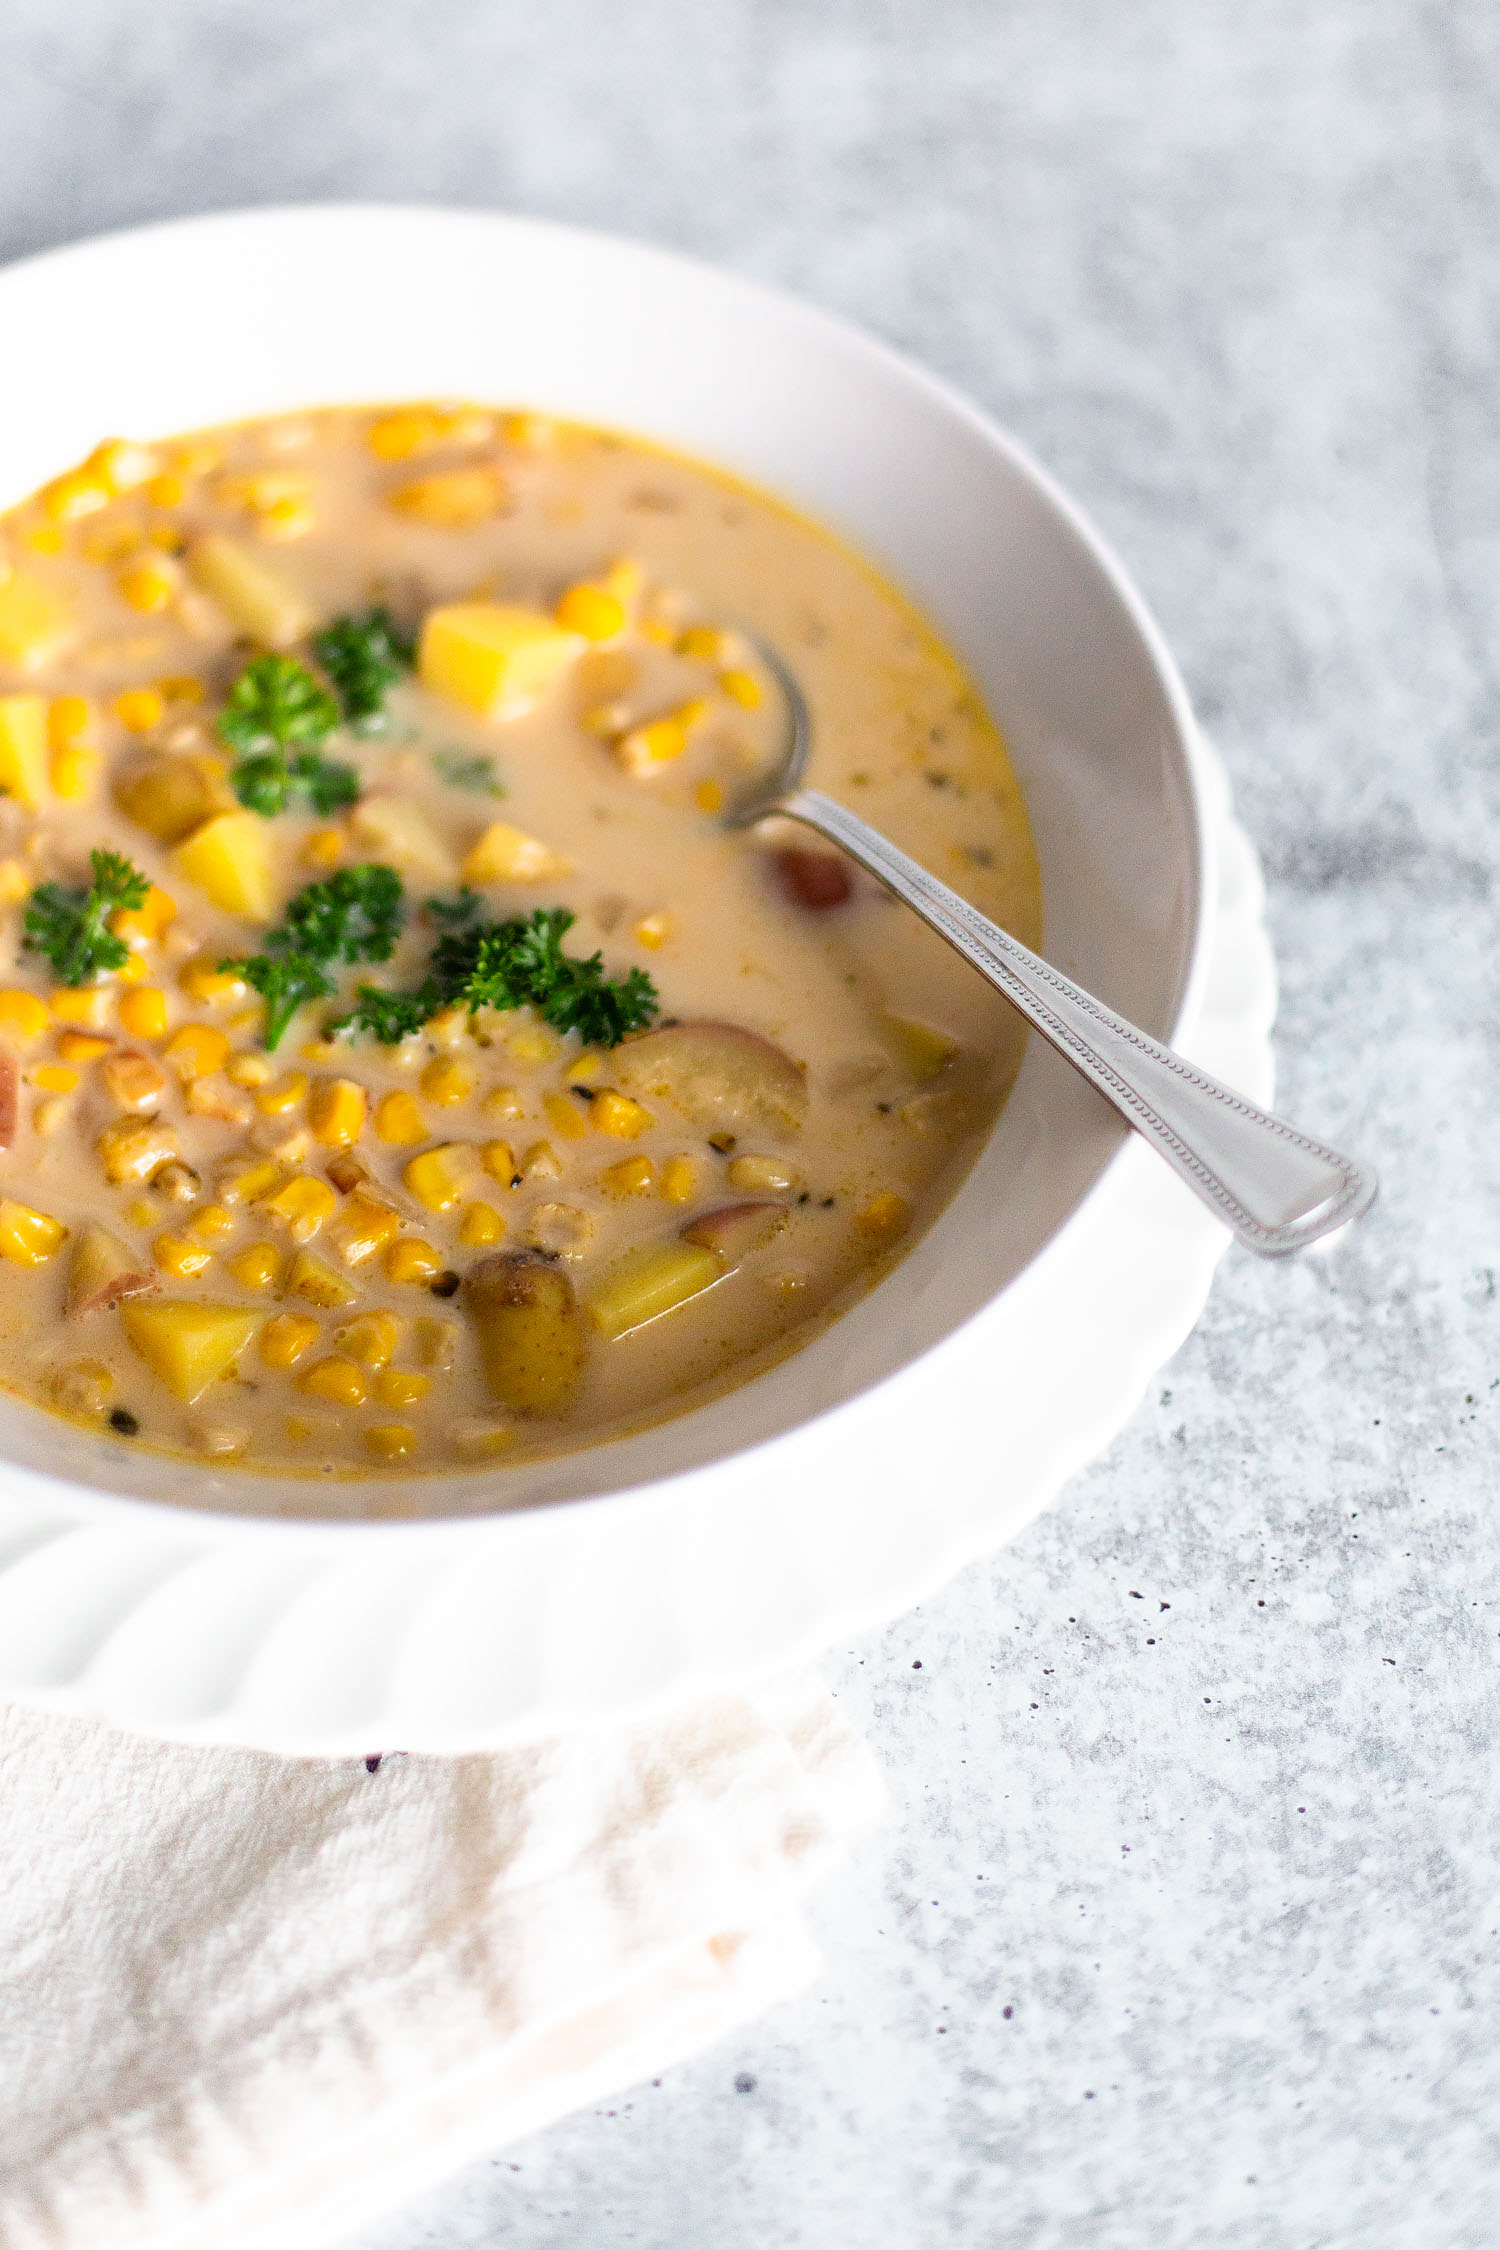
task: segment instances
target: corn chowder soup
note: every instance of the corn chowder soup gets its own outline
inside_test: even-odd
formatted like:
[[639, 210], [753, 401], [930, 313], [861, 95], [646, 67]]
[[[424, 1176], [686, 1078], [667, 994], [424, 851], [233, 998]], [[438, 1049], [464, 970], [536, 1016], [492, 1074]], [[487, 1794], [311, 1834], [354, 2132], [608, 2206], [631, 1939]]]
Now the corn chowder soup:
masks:
[[147, 446], [112, 441], [0, 521], [0, 1381], [14, 1394], [144, 1444], [285, 1472], [404, 1473], [576, 1445], [682, 1409], [784, 1354], [882, 1271], [949, 1196], [997, 1114], [1020, 1058], [1016, 1020], [991, 991], [875, 885], [786, 823], [731, 834], [720, 809], [780, 755], [785, 721], [746, 624], [798, 670], [814, 716], [813, 781], [861, 810], [986, 912], [1036, 944], [1039, 876], [1017, 781], [971, 686], [907, 604], [829, 536], [722, 475], [609, 434], [524, 414], [423, 406], [307, 413]]

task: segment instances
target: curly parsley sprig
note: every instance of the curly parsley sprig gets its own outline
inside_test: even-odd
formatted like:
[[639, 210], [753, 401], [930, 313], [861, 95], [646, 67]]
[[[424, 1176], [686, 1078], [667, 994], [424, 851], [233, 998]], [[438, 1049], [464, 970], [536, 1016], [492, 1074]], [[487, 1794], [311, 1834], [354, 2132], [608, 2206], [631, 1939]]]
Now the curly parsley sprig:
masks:
[[375, 734], [383, 731], [388, 723], [384, 706], [387, 692], [415, 663], [415, 639], [402, 633], [384, 607], [374, 607], [363, 613], [341, 616], [313, 638], [311, 646], [338, 699], [344, 721], [357, 734]]
[[235, 681], [218, 721], [219, 736], [237, 755], [229, 778], [242, 804], [265, 817], [273, 817], [304, 795], [315, 811], [327, 815], [359, 798], [359, 778], [351, 766], [322, 757], [320, 745], [340, 723], [340, 706], [304, 663], [283, 654], [269, 653], [253, 659]]
[[636, 967], [617, 980], [605, 976], [600, 952], [584, 958], [562, 952], [562, 941], [576, 917], [565, 908], [539, 909], [529, 917], [479, 923], [467, 919], [467, 902], [431, 901], [428, 912], [450, 925], [435, 945], [424, 981], [413, 991], [393, 992], [369, 985], [357, 987], [354, 1007], [329, 1027], [330, 1031], [365, 1031], [384, 1044], [396, 1044], [446, 1007], [513, 1009], [529, 1004], [555, 1030], [577, 1032], [589, 1043], [611, 1046], [652, 1021], [660, 1004], [652, 978]]
[[369, 862], [306, 886], [289, 904], [283, 924], [267, 936], [265, 953], [219, 964], [247, 981], [266, 1002], [265, 1045], [274, 1051], [300, 1005], [333, 995], [337, 987], [329, 971], [340, 963], [380, 962], [391, 958], [404, 918], [403, 886], [395, 869]]
[[98, 973], [122, 968], [130, 957], [128, 945], [108, 929], [107, 920], [117, 909], [139, 909], [146, 901], [150, 881], [122, 854], [96, 848], [91, 855], [92, 884], [86, 891], [48, 882], [35, 889], [24, 918], [24, 946], [45, 954], [65, 986], [77, 986]]

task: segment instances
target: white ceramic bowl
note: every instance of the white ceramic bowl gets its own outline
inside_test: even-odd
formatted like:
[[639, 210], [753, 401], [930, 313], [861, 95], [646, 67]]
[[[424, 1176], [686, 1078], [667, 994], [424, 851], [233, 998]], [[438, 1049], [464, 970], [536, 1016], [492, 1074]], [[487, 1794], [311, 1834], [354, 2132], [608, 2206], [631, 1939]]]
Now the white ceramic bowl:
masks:
[[[326, 1749], [374, 1739], [459, 1747], [785, 1654], [932, 1575], [931, 1492], [1006, 1450], [1008, 1369], [955, 1400], [944, 1361], [985, 1308], [1022, 1301], [1120, 1153], [1124, 1128], [1076, 1076], [1034, 1040], [1015, 1093], [966, 1184], [889, 1280], [778, 1369], [662, 1427], [551, 1462], [430, 1479], [422, 1524], [359, 1521], [360, 1487], [250, 1478], [163, 1460], [0, 1400], [0, 1566], [0, 1684], [168, 1730]], [[839, 530], [909, 591], [967, 663], [1004, 730], [1025, 786], [1042, 859], [1048, 954], [1147, 1030], [1172, 1039], [1192, 1003], [1212, 874], [1197, 751], [1182, 686], [1138, 598], [1074, 509], [999, 430], [924, 373], [827, 316], [716, 271], [638, 246], [508, 217], [425, 209], [327, 207], [233, 214], [115, 235], [1, 273], [0, 504], [9, 504], [112, 432], [147, 437], [310, 404], [450, 395], [537, 406], [655, 438], [737, 472]], [[885, 1570], [878, 1600], [839, 1580], [852, 1500], [856, 1518], [912, 1555]], [[784, 1589], [817, 1582], [792, 1619]]]

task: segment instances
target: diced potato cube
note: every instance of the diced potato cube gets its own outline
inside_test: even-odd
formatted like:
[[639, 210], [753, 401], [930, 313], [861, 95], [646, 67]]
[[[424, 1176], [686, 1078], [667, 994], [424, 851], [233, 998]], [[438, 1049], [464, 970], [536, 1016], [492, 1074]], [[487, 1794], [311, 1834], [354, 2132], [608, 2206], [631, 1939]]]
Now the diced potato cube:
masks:
[[423, 684], [485, 718], [504, 718], [529, 709], [586, 644], [578, 636], [558, 626], [542, 612], [522, 605], [474, 602], [442, 606], [429, 612], [422, 631], [418, 663]]
[[948, 1034], [917, 1019], [889, 1013], [884, 1017], [884, 1029], [894, 1057], [911, 1077], [923, 1082], [936, 1075], [959, 1051], [960, 1043]]
[[275, 914], [272, 856], [267, 823], [249, 811], [213, 817], [179, 846], [173, 858], [179, 870], [204, 891], [212, 903], [226, 911], [267, 923]]
[[599, 1278], [585, 1296], [585, 1312], [603, 1337], [613, 1341], [681, 1306], [718, 1282], [728, 1270], [726, 1259], [707, 1247], [675, 1239], [640, 1246], [619, 1257]]
[[166, 1300], [155, 1302], [126, 1302], [121, 1309], [121, 1322], [128, 1342], [175, 1397], [189, 1404], [226, 1371], [256, 1333], [257, 1314], [234, 1307], [198, 1301]]
[[454, 873], [454, 858], [444, 842], [417, 807], [407, 799], [393, 795], [369, 795], [360, 800], [351, 813], [349, 827], [358, 840], [381, 859], [442, 884], [452, 881]]
[[[47, 702], [42, 696], [30, 694], [0, 695], [0, 788], [28, 809], [36, 809], [44, 800], [48, 785]], [[0, 602], [6, 589], [0, 588]]]
[[[116, 802], [127, 816], [165, 844], [179, 843], [219, 813], [228, 813], [234, 801], [226, 785], [224, 762], [206, 754], [178, 754], [151, 751], [137, 754], [114, 778], [112, 786]], [[152, 928], [145, 919], [150, 902], [149, 894], [146, 907], [128, 911], [137, 917], [116, 933], [120, 935], [155, 938], [164, 924]]]
[[210, 534], [197, 541], [187, 555], [187, 568], [195, 583], [221, 606], [233, 624], [256, 640], [274, 648], [284, 647], [311, 632], [318, 614], [305, 594], [274, 564], [255, 551], [222, 534]]
[[466, 854], [461, 869], [463, 882], [476, 885], [500, 882], [531, 882], [559, 878], [570, 872], [570, 864], [543, 842], [501, 820], [489, 826]]
[[45, 663], [73, 638], [76, 629], [73, 611], [54, 590], [17, 571], [0, 584], [0, 659], [29, 672]]
[[67, 1237], [68, 1228], [47, 1214], [7, 1198], [0, 1201], [0, 1255], [22, 1266], [37, 1266], [55, 1254]]
[[123, 1298], [156, 1289], [159, 1275], [133, 1250], [99, 1224], [91, 1222], [84, 1225], [73, 1250], [67, 1290], [66, 1313], [71, 1321], [114, 1305]]

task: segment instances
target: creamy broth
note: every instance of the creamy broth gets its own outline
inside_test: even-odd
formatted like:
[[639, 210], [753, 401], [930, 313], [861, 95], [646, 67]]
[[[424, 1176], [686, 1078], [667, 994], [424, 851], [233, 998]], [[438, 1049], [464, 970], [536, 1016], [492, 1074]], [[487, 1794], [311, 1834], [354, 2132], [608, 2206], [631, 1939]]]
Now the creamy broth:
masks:
[[[1021, 793], [997, 733], [961, 669], [899, 594], [825, 532], [718, 472], [616, 436], [523, 413], [419, 407], [318, 411], [142, 447], [114, 443], [0, 521], [0, 1214], [0, 1383], [29, 1400], [157, 1446], [268, 1469], [382, 1476], [575, 1446], [680, 1410], [794, 1347], [888, 1267], [953, 1192], [1006, 1097], [1022, 1048], [1014, 1014], [904, 909], [802, 830], [726, 831], [718, 812], [778, 755], [785, 719], [747, 630], [774, 643], [800, 678], [814, 718], [811, 782], [865, 814], [985, 912], [1035, 946], [1041, 935], [1038, 873]], [[629, 1036], [560, 1029], [556, 997], [426, 984], [439, 940], [566, 908], [565, 963], [597, 954]], [[389, 957], [320, 959], [326, 991], [286, 1015], [244, 961], [285, 964], [306, 890], [376, 866], [401, 878], [401, 926]], [[151, 886], [142, 904], [111, 907], [108, 866], [92, 923], [122, 956], [63, 973], [104, 850]], [[427, 998], [394, 1043], [337, 1024], [361, 986]], [[360, 729], [360, 683], [321, 634], [341, 616], [377, 671]]]

